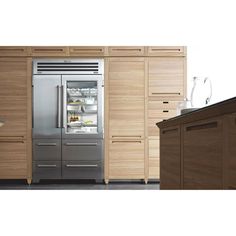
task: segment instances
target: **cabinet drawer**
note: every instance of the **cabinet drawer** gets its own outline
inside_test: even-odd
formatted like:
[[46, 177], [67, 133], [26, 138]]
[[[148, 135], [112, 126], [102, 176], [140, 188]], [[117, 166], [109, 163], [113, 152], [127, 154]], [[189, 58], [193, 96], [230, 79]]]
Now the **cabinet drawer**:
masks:
[[149, 158], [149, 179], [159, 179], [160, 177], [160, 162], [159, 158]]
[[36, 161], [59, 161], [61, 160], [61, 140], [55, 139], [37, 139], [33, 140], [33, 160]]
[[18, 57], [22, 57], [20, 56], [24, 57], [28, 55], [28, 49], [27, 47], [15, 46], [0, 46], [0, 57], [12, 57], [10, 56]]
[[152, 118], [157, 117], [155, 118], [166, 119], [168, 118], [168, 119], [173, 117], [176, 116], [176, 110], [172, 110], [164, 109], [160, 110], [156, 109], [157, 110], [149, 110], [148, 113], [148, 117]]
[[109, 152], [109, 178], [114, 179], [139, 179], [144, 178], [144, 144], [143, 140], [130, 140], [118, 141], [112, 140], [110, 141]]
[[26, 154], [26, 143], [24, 140], [20, 140], [20, 138], [18, 137], [14, 138], [13, 136], [11, 139], [5, 139], [5, 140], [0, 137], [0, 161], [12, 161], [16, 160], [17, 161], [22, 160], [22, 161], [27, 159]]
[[13, 160], [15, 161], [0, 161], [0, 178], [3, 179], [10, 179], [27, 178], [27, 162], [23, 160], [17, 160], [19, 161]]
[[148, 56], [184, 56], [186, 53], [186, 48], [182, 46], [151, 46], [150, 48], [149, 46], [147, 52]]
[[109, 105], [109, 137], [112, 138], [123, 138], [127, 137], [136, 138], [140, 138], [140, 139], [144, 137], [144, 99], [128, 98], [129, 99], [114, 98], [110, 98]]
[[82, 46], [76, 46], [74, 47], [69, 47], [69, 55], [72, 56], [104, 56], [105, 54], [105, 47], [99, 46], [88, 46], [90, 47]]
[[184, 93], [184, 59], [181, 57], [161, 57], [157, 58], [149, 58], [148, 77], [149, 75], [149, 96], [166, 97], [164, 96], [171, 97], [183, 97]]
[[108, 50], [109, 56], [144, 56], [144, 47], [140, 46], [123, 46], [119, 47], [113, 46], [111, 47], [109, 47]]
[[176, 110], [179, 102], [181, 101], [173, 101], [165, 100], [159, 101], [153, 100], [149, 100], [148, 103], [148, 109], [151, 110]]
[[138, 58], [134, 59], [130, 58], [124, 59], [126, 58], [113, 58], [109, 60], [109, 73], [108, 77], [109, 89], [109, 96], [113, 97], [116, 96], [122, 97], [127, 96], [140, 96], [144, 97], [145, 85], [145, 66], [144, 59], [142, 58]]
[[54, 46], [52, 47], [31, 47], [31, 55], [34, 56], [39, 56], [37, 57], [44, 56], [68, 56], [68, 48], [66, 47], [60, 47]]
[[61, 179], [61, 161], [35, 161], [37, 162], [33, 162], [33, 180], [37, 181], [41, 179]]
[[76, 161], [83, 160], [102, 160], [103, 142], [102, 140], [95, 140], [91, 139], [85, 140], [74, 140], [70, 139], [72, 140], [63, 140], [62, 145], [62, 159], [65, 160], [78, 160]]
[[102, 162], [96, 161], [63, 161], [62, 173], [62, 177], [65, 179], [103, 179], [103, 169]]

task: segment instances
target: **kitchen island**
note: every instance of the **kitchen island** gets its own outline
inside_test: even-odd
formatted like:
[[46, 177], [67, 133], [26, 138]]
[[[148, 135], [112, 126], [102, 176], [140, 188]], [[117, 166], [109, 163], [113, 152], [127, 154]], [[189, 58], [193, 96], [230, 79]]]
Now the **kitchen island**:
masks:
[[231, 189], [236, 188], [236, 97], [230, 99], [181, 115], [162, 122], [158, 122], [157, 125], [160, 129], [160, 189]]

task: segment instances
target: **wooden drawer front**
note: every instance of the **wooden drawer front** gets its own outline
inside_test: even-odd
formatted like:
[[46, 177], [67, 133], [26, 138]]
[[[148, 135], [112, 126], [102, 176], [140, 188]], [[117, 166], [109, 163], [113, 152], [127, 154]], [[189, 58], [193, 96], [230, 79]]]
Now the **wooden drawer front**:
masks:
[[69, 55], [72, 56], [104, 56], [105, 52], [105, 47], [99, 46], [88, 46], [90, 47], [82, 46], [76, 46], [78, 47], [74, 46], [76, 47], [69, 47]]
[[[179, 102], [181, 101], [171, 101], [167, 100], [159, 101], [153, 100], [149, 100], [148, 105], [148, 109], [153, 111], [154, 110], [176, 110]], [[156, 99], [155, 97], [154, 99]]]
[[27, 100], [26, 98], [18, 97], [4, 97], [0, 96], [0, 119], [4, 120], [5, 124], [0, 129], [0, 136], [26, 136], [27, 128]]
[[147, 54], [148, 52], [148, 56], [184, 56], [185, 54], [185, 47], [177, 46], [150, 46], [152, 47], [148, 47]]
[[0, 178], [3, 179], [8, 179], [27, 178], [27, 163], [26, 161], [22, 161], [18, 160], [20, 161], [10, 161], [4, 162], [6, 161], [0, 161]]
[[149, 158], [149, 179], [159, 179], [160, 177], [160, 162], [159, 158]]
[[174, 127], [170, 127], [166, 129], [161, 130], [160, 139], [160, 188], [163, 189], [180, 189], [181, 187], [181, 174], [180, 157], [180, 129], [179, 125]]
[[130, 98], [126, 99], [116, 98], [110, 98], [109, 111], [109, 137], [112, 138], [122, 138], [120, 139], [127, 137], [136, 138], [140, 138], [140, 139], [144, 137], [144, 99], [140, 99]]
[[19, 57], [17, 56], [22, 57], [20, 56], [24, 57], [28, 55], [28, 49], [27, 47], [15, 46], [17, 47], [13, 46], [0, 46], [0, 57], [9, 57], [14, 56]]
[[0, 137], [0, 161], [19, 160], [26, 160], [26, 142], [22, 140], [16, 139], [15, 141], [14, 139], [10, 140], [5, 139], [5, 140]]
[[149, 110], [148, 113], [148, 117], [152, 118], [156, 117], [162, 119], [168, 119], [173, 117], [176, 116], [176, 110], [173, 110], [164, 109], [160, 110]]
[[184, 92], [184, 59], [180, 57], [161, 57], [159, 58], [150, 58], [149, 61], [149, 96], [159, 96], [182, 97]]
[[144, 56], [144, 47], [140, 46], [124, 46], [122, 47], [109, 47], [108, 50], [109, 56]]
[[121, 96], [119, 97], [128, 96], [143, 96], [144, 98], [145, 76], [145, 66], [144, 59], [139, 58], [135, 60], [129, 59], [126, 60], [121, 58], [117, 59], [110, 59], [109, 62], [109, 74], [108, 78], [109, 82], [109, 96]]
[[40, 56], [38, 57], [43, 56], [68, 56], [68, 48], [66, 47], [58, 47], [54, 46], [52, 47], [31, 47], [31, 55], [34, 56]]
[[222, 147], [222, 123], [220, 119], [218, 120], [204, 120], [200, 122], [191, 123], [184, 126], [184, 152], [183, 150], [184, 158], [184, 189], [218, 189], [222, 188]]
[[144, 141], [142, 140], [119, 140], [121, 141], [115, 140], [111, 140], [110, 142], [109, 153], [109, 178], [114, 179], [139, 179], [144, 178]]

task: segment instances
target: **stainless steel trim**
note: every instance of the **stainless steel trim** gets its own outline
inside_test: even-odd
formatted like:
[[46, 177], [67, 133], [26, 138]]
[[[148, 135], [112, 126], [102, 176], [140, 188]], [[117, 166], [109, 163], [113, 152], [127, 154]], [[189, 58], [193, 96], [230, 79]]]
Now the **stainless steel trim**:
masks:
[[55, 168], [58, 166], [55, 164], [38, 164], [37, 167], [42, 168]]
[[57, 85], [57, 128], [61, 128], [61, 98], [60, 87], [61, 86]]
[[66, 143], [63, 145], [68, 146], [96, 146], [99, 144], [97, 143]]
[[37, 143], [37, 146], [56, 146], [58, 144], [54, 143]]
[[98, 165], [96, 164], [66, 164], [66, 167], [71, 168], [86, 167], [98, 167]]

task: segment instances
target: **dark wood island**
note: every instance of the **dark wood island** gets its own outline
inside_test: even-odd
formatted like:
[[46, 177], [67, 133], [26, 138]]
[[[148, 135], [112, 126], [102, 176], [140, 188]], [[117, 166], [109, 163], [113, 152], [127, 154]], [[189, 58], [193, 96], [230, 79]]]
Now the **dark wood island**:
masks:
[[160, 189], [232, 189], [236, 188], [236, 97], [230, 99], [172, 118], [168, 120], [157, 123], [157, 125], [160, 129]]

